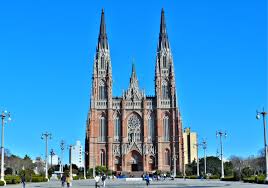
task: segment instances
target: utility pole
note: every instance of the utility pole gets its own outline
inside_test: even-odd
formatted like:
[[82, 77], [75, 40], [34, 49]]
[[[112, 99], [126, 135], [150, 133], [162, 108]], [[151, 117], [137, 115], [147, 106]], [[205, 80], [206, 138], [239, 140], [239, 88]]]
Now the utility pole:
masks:
[[60, 142], [61, 155], [60, 166], [60, 171], [62, 175], [63, 172], [63, 165], [64, 151], [65, 144], [63, 140]]
[[265, 148], [264, 146], [265, 152], [266, 168], [266, 176], [265, 181], [268, 182], [268, 151], [266, 137], [266, 118], [267, 112], [264, 111], [264, 107], [262, 112], [258, 112], [257, 110], [257, 113], [256, 118], [259, 119], [260, 119], [260, 115], [262, 115], [263, 120], [264, 132], [264, 144]]
[[5, 119], [8, 118], [8, 121], [11, 121], [11, 117], [10, 112], [4, 111], [3, 110], [1, 115], [0, 115], [2, 122], [2, 133], [1, 137], [2, 135], [1, 144], [1, 181], [5, 182], [4, 183], [5, 186], [6, 184], [6, 183], [4, 179], [4, 131]]
[[46, 165], [45, 163], [46, 167], [44, 168], [46, 168], [45, 173], [45, 179], [46, 177], [47, 181], [49, 181], [48, 178], [48, 139], [52, 139], [52, 137], [51, 133], [46, 132], [42, 134], [41, 139], [44, 139], [45, 141], [46, 148], [45, 151], [45, 157]]
[[221, 155], [220, 153], [221, 157], [221, 179], [224, 178], [224, 169], [223, 154], [223, 146], [222, 139], [223, 135], [224, 137], [228, 137], [227, 136], [226, 132], [218, 131], [216, 133], [217, 138], [219, 136], [220, 136], [220, 140], [221, 150]]
[[206, 155], [207, 143], [205, 139], [204, 139], [202, 143], [203, 148], [204, 152], [204, 173], [206, 176], [207, 173], [207, 171], [206, 166], [207, 168], [206, 159]]

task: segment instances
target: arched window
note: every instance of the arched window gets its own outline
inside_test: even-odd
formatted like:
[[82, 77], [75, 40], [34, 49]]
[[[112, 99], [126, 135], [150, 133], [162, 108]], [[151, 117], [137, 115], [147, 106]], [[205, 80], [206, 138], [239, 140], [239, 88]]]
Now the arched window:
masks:
[[99, 98], [100, 100], [104, 100], [106, 97], [106, 88], [104, 82], [101, 80], [99, 84]]
[[101, 56], [100, 69], [104, 69], [105, 67], [105, 63], [104, 56]]
[[106, 122], [105, 117], [101, 116], [103, 117], [100, 117], [99, 122], [99, 139], [101, 142], [105, 142], [106, 136]]
[[106, 160], [105, 156], [105, 152], [106, 151], [102, 150], [100, 152], [100, 165], [102, 166], [106, 166], [106, 162], [105, 164], [106, 161], [105, 158]]
[[163, 123], [164, 137], [164, 141], [169, 141], [170, 133], [170, 129], [169, 120], [168, 116], [165, 116], [163, 119]]
[[170, 153], [168, 149], [166, 149], [164, 153], [164, 165], [170, 165]]
[[163, 99], [168, 99], [169, 95], [168, 88], [168, 84], [166, 80], [165, 79], [162, 83], [162, 95]]
[[152, 116], [151, 115], [148, 119], [148, 139], [149, 141], [153, 141], [155, 136], [155, 130], [154, 117]]
[[165, 56], [163, 56], [163, 68], [167, 68], [167, 57]]
[[121, 134], [121, 127], [120, 118], [117, 116], [114, 121], [114, 139], [115, 141], [119, 141]]

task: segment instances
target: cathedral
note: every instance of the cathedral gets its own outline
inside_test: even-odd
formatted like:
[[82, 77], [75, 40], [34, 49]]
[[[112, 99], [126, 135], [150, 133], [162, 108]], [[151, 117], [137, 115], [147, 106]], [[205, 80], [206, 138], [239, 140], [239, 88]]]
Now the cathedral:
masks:
[[174, 65], [170, 45], [167, 33], [164, 11], [162, 8], [161, 17], [159, 39], [157, 46], [155, 66], [155, 96], [147, 96], [145, 92], [139, 88], [138, 77], [134, 65], [132, 65], [129, 87], [123, 92], [122, 96], [112, 96], [113, 85], [112, 70], [112, 64], [110, 56], [110, 48], [108, 41], [105, 22], [104, 11], [102, 10], [99, 35], [93, 66], [92, 81], [92, 89], [90, 99], [90, 105], [87, 120], [85, 146], [86, 150], [86, 168], [92, 168], [98, 166], [106, 166], [108, 169], [119, 172], [131, 172], [135, 171], [152, 172], [156, 170], [160, 170], [164, 172], [171, 172], [182, 173], [184, 169], [182, 126], [182, 122], [177, 100], [175, 78]]

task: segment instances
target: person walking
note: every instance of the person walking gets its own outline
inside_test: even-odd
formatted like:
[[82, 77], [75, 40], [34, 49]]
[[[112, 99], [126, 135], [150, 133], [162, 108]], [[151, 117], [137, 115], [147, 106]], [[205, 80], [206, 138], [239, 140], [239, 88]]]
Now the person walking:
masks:
[[104, 187], [105, 187], [106, 181], [106, 176], [107, 175], [103, 174], [101, 180], [102, 178], [103, 186]]
[[148, 173], [145, 175], [145, 179], [147, 187], [149, 186], [150, 182], [149, 176]]
[[66, 180], [66, 176], [64, 175], [62, 175], [61, 180], [61, 186], [64, 187], [65, 185]]
[[68, 175], [66, 179], [67, 187], [70, 187], [71, 185], [71, 177]]
[[97, 173], [94, 179], [95, 179], [95, 188], [101, 187], [100, 186], [101, 177], [97, 174], [99, 173]]
[[26, 184], [26, 182], [25, 175], [22, 175], [21, 178], [22, 188], [25, 188]]

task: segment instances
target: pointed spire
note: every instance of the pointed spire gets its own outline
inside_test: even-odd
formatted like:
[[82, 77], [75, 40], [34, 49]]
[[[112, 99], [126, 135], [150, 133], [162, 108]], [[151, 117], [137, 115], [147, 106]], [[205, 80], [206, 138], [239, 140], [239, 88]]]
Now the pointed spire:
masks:
[[102, 9], [101, 18], [100, 28], [98, 42], [98, 49], [108, 49], [108, 43], [106, 31], [106, 26], [105, 22], [104, 9]]
[[159, 36], [159, 40], [158, 49], [159, 51], [164, 48], [169, 48], [169, 44], [168, 39], [166, 28], [166, 24], [165, 19], [164, 10], [162, 7], [161, 16], [160, 31]]
[[136, 72], [134, 60], [132, 62], [132, 73], [131, 78], [136, 78]]
[[162, 7], [161, 15], [161, 19], [160, 30], [160, 34], [166, 34], [166, 26], [165, 19], [164, 10]]

